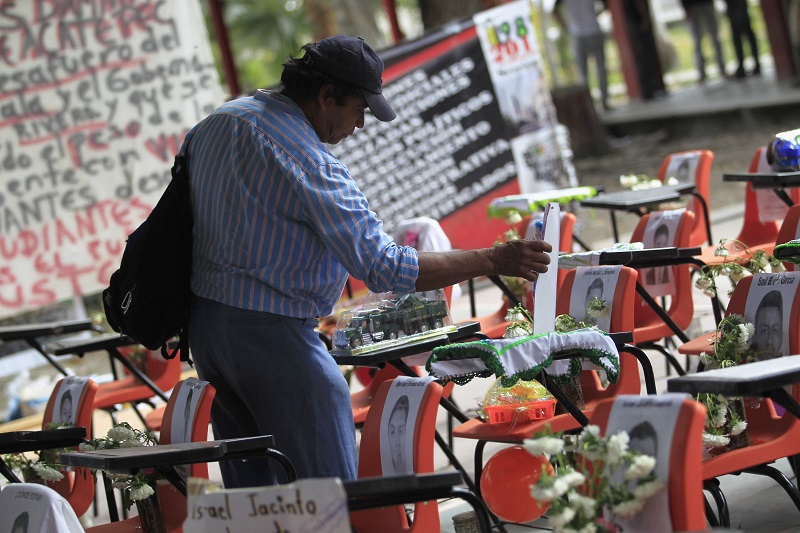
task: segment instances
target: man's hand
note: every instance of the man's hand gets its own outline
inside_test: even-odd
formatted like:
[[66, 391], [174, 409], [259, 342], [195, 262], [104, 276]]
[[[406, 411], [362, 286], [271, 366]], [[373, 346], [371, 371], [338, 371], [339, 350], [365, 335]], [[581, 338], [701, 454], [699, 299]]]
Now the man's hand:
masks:
[[547, 272], [550, 259], [547, 253], [552, 251], [551, 245], [545, 241], [537, 240], [514, 240], [495, 246], [492, 250], [490, 259], [494, 267], [494, 273], [500, 275], [521, 277], [531, 281], [536, 280], [539, 274]]

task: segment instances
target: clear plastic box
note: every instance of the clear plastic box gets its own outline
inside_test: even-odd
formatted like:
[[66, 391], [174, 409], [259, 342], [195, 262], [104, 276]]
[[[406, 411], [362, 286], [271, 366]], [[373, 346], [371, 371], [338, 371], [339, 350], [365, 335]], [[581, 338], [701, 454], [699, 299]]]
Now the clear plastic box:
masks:
[[452, 322], [443, 289], [429, 291], [406, 294], [384, 293], [370, 293], [360, 308], [343, 311], [339, 317], [333, 336], [334, 352], [342, 352], [354, 355], [369, 353], [387, 347], [412, 343], [457, 330]]

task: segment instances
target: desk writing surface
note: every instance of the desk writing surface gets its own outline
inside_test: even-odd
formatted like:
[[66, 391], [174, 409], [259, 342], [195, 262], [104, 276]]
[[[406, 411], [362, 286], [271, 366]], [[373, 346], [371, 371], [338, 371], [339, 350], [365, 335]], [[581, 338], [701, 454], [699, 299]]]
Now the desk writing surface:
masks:
[[638, 250], [630, 250], [612, 251], [600, 252], [599, 265], [625, 265], [634, 268], [640, 268], [646, 266], [663, 266], [681, 264], [687, 262], [683, 260], [694, 258], [702, 253], [701, 247], [687, 247], [683, 248], [671, 247], [663, 248], [650, 248]]
[[463, 479], [461, 473], [457, 471], [441, 472], [422, 474], [413, 474], [362, 478], [353, 480], [344, 480], [343, 484], [348, 498], [371, 497], [388, 493], [404, 493], [422, 488], [427, 490], [444, 488], [461, 485]]
[[0, 433], [0, 453], [14, 453], [28, 451], [36, 451], [42, 449], [48, 449], [70, 447], [76, 446], [86, 438], [86, 428], [82, 427], [64, 427], [66, 428], [56, 429], [32, 431], [17, 431]]
[[255, 450], [269, 448], [274, 445], [274, 437], [269, 435], [255, 437], [151, 446], [61, 453], [60, 458], [63, 465], [106, 470], [113, 472], [124, 472], [142, 468], [218, 461], [237, 454]]
[[54, 341], [47, 344], [47, 348], [55, 355], [61, 355], [90, 352], [131, 345], [136, 343], [129, 336], [114, 333], [109, 333], [92, 337], [88, 339], [66, 339], [58, 341]]
[[667, 380], [667, 387], [669, 392], [685, 392], [694, 394], [702, 392], [736, 396], [762, 396], [765, 391], [800, 382], [800, 356], [786, 356], [773, 359], [735, 366], [722, 369], [716, 369], [674, 378]]
[[0, 326], [0, 340], [5, 341], [32, 339], [39, 337], [84, 331], [91, 329], [93, 325], [91, 319], [76, 319], [63, 321], [28, 324], [5, 326]]
[[684, 194], [693, 192], [696, 188], [694, 183], [679, 183], [679, 184], [636, 190], [626, 190], [599, 195], [595, 197], [581, 201], [581, 206], [614, 209], [628, 210], [651, 206], [656, 204], [678, 200]]
[[723, 181], [728, 182], [750, 182], [754, 188], [774, 188], [800, 186], [800, 172], [793, 171], [791, 172], [731, 173], [723, 174]]

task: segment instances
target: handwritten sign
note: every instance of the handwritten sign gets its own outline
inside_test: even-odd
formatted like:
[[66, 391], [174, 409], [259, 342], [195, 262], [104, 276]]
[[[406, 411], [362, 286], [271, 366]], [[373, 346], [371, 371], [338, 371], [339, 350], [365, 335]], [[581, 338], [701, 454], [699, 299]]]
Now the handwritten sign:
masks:
[[301, 479], [292, 484], [244, 489], [232, 489], [217, 491], [207, 491], [211, 484], [208, 480], [190, 478], [188, 488], [188, 515], [182, 529], [187, 533], [300, 533], [313, 531], [319, 533], [351, 533], [345, 492], [341, 481], [336, 478]]
[[130, 0], [125, 2], [46, 0], [4, 3], [0, 13], [0, 232], [0, 318], [81, 295], [100, 292], [118, 265], [127, 235], [145, 219], [169, 181], [172, 162], [188, 129], [222, 102], [224, 97], [210, 51], [200, 6], [196, 0]]

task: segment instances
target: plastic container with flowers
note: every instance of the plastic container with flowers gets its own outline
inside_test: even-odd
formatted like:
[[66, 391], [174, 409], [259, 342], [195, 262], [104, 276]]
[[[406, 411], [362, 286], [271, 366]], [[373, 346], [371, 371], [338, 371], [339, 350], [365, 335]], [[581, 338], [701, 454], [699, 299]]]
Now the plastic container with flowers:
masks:
[[[157, 492], [155, 489], [157, 484], [168, 483], [166, 479], [153, 469], [141, 471], [134, 475], [112, 473], [103, 471], [104, 475], [111, 480], [113, 487], [122, 490], [123, 504], [128, 509], [135, 503], [142, 523], [142, 530], [147, 533], [165, 533], [165, 527]], [[116, 424], [108, 431], [105, 437], [87, 440], [78, 447], [82, 451], [140, 447], [154, 445], [155, 441], [150, 433], [134, 428], [127, 423]]]
[[649, 499], [664, 488], [664, 483], [655, 476], [656, 459], [628, 448], [629, 438], [627, 432], [621, 431], [613, 435], [601, 436], [599, 426], [587, 425], [578, 436], [542, 433], [531, 439], [524, 441], [524, 446], [532, 455], [543, 455], [556, 467], [551, 475], [546, 468], [542, 470], [535, 484], [531, 485], [531, 497], [537, 500], [551, 503], [548, 518], [556, 533], [579, 532], [615, 533], [621, 530], [619, 521], [632, 518], [641, 510]]
[[738, 282], [746, 276], [768, 272], [777, 273], [784, 272], [785, 268], [782, 261], [762, 250], [753, 251], [745, 244], [735, 239], [721, 238], [713, 255], [725, 258], [722, 264], [706, 265], [696, 271], [695, 287], [702, 291], [707, 297], [714, 297], [718, 295], [718, 279], [723, 276], [731, 283], [727, 296], [731, 295]]
[[[746, 431], [747, 424], [743, 397], [730, 398], [717, 394], [700, 393], [696, 399], [705, 405], [707, 412], [706, 422], [703, 433], [704, 444], [711, 455], [751, 445]], [[702, 352], [700, 358], [706, 369], [724, 368], [752, 362], [757, 359], [757, 354], [752, 344], [754, 325], [746, 321], [741, 315], [732, 314], [725, 317], [719, 324], [713, 345], [713, 350], [709, 352]]]
[[679, 180], [674, 177], [668, 177], [663, 183], [656, 178], [651, 178], [645, 174], [624, 174], [619, 177], [620, 185], [631, 190], [641, 190], [661, 187], [665, 185], [675, 185], [679, 184]]

